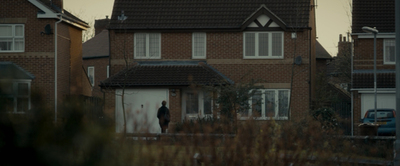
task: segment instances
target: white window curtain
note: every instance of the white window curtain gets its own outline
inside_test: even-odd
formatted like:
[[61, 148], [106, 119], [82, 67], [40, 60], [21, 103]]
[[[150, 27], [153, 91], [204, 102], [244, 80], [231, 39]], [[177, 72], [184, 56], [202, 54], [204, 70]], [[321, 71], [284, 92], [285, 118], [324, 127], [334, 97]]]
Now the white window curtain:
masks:
[[134, 45], [135, 53], [136, 53], [135, 56], [138, 57], [146, 57], [146, 34], [142, 33], [137, 33], [139, 34], [135, 34], [135, 47]]
[[257, 58], [262, 59], [269, 59], [267, 58], [276, 59], [283, 58], [283, 32], [245, 32], [244, 35], [244, 58], [257, 59]]
[[134, 38], [134, 48], [135, 52], [134, 53], [134, 57], [138, 59], [159, 59], [161, 55], [161, 50], [160, 52], [161, 44], [161, 37], [160, 33], [135, 33]]
[[92, 86], [93, 88], [95, 85], [95, 76], [94, 67], [92, 66], [90, 67], [88, 67], [88, 76], [90, 83]]
[[258, 41], [259, 39], [259, 56], [268, 56], [269, 50], [268, 48], [269, 44], [269, 34], [267, 33], [260, 33], [259, 36]]
[[255, 44], [255, 33], [245, 33], [245, 56], [255, 56], [256, 45]]
[[282, 50], [283, 42], [282, 44], [283, 34], [281, 33], [272, 33], [272, 56], [282, 56], [282, 51], [283, 49]]
[[24, 51], [24, 25], [19, 24], [15, 25], [7, 24], [0, 24], [0, 52], [20, 52]]
[[387, 64], [395, 64], [395, 39], [385, 39], [384, 42], [384, 63]]
[[150, 33], [149, 36], [149, 53], [150, 53], [149, 57], [159, 57], [160, 55], [159, 49], [160, 47], [160, 35], [156, 33]]
[[193, 33], [193, 58], [205, 58], [206, 56], [206, 33]]
[[271, 119], [284, 120], [288, 119], [289, 115], [289, 99], [290, 91], [287, 89], [259, 89], [261, 90], [256, 90], [252, 97], [249, 99], [250, 109], [242, 113], [241, 116], [244, 119], [248, 119], [250, 116], [256, 119], [261, 120], [267, 120]]

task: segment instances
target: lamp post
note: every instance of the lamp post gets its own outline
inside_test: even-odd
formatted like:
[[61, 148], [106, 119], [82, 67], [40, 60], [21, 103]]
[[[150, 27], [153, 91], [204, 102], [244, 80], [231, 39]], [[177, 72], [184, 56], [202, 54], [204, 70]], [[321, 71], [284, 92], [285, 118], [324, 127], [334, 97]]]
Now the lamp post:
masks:
[[375, 114], [374, 121], [375, 125], [377, 122], [377, 88], [376, 71], [376, 38], [378, 31], [375, 27], [373, 28], [365, 26], [361, 28], [363, 29], [362, 30], [367, 33], [372, 33], [374, 36], [374, 72], [373, 70], [374, 76], [374, 110]]

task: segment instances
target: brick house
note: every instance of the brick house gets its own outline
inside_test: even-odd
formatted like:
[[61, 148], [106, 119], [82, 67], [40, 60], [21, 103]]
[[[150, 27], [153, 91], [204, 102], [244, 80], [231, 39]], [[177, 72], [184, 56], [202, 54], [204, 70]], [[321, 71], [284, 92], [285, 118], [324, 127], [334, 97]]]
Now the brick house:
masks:
[[100, 81], [107, 79], [109, 76], [109, 34], [106, 28], [110, 20], [108, 17], [105, 19], [95, 20], [95, 26], [94, 24], [95, 32], [95, 36], [82, 44], [82, 51], [83, 65], [86, 72], [88, 76], [91, 86], [92, 86], [91, 91], [91, 96], [103, 98], [103, 94], [99, 86]]
[[[260, 79], [259, 85], [264, 86], [248, 101], [253, 107], [240, 115], [240, 120], [245, 120], [252, 116], [260, 122], [274, 119], [283, 122], [303, 116], [310, 109], [316, 70], [315, 44], [316, 40], [315, 31], [315, 12], [313, 0], [293, 0], [289, 1], [269, 0], [260, 0], [172, 1], [166, 0], [154, 2], [150, 1], [131, 1], [115, 0], [109, 29], [110, 37], [110, 78], [100, 83], [105, 95], [105, 113], [116, 121], [116, 131], [121, 132], [123, 128], [123, 107], [126, 111], [127, 132], [139, 132], [143, 130], [154, 133], [160, 132], [156, 115], [157, 110], [162, 100], [166, 100], [171, 113], [171, 123], [193, 118], [211, 116], [216, 115], [213, 109], [215, 105], [211, 96], [218, 94], [211, 94], [202, 87], [211, 85], [248, 83], [252, 79]], [[122, 100], [122, 91], [126, 92]], [[143, 123], [147, 125], [133, 125]], [[257, 103], [253, 101], [266, 101]], [[289, 109], [289, 99], [291, 104]]]
[[0, 90], [2, 109], [3, 112], [23, 113], [33, 107], [31, 93], [39, 93], [45, 101], [47, 106], [52, 108], [67, 95], [85, 95], [91, 90], [85, 87], [88, 83], [84, 70], [82, 68], [82, 31], [88, 28], [88, 24], [63, 9], [63, 0], [1, 0], [0, 6]]
[[396, 108], [395, 85], [395, 0], [382, 0], [378, 1], [370, 0], [353, 0], [352, 29], [352, 35], [354, 49], [352, 78], [352, 89], [351, 89], [353, 101], [353, 126], [355, 135], [359, 134], [359, 129], [357, 126], [367, 110], [374, 108], [374, 76], [373, 72], [374, 60], [374, 34], [363, 32], [362, 27], [364, 26], [375, 27], [379, 32], [377, 35], [376, 51], [377, 59], [376, 65], [377, 69], [377, 108]]

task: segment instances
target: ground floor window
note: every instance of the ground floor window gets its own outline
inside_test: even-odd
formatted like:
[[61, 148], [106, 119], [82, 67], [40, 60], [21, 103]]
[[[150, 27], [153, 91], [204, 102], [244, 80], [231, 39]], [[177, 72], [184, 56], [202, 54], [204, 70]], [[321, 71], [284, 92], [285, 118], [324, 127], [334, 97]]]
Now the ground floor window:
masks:
[[266, 120], [271, 119], [284, 120], [288, 119], [289, 115], [289, 107], [290, 89], [259, 89], [254, 92], [252, 96], [249, 100], [250, 109], [241, 113], [241, 119], [248, 119], [249, 117], [253, 117], [260, 120], [264, 119]]
[[183, 90], [182, 97], [182, 106], [185, 120], [186, 119], [191, 119], [208, 117], [212, 117], [212, 109], [213, 105], [212, 98], [212, 93], [205, 91], [201, 91]]
[[30, 105], [30, 81], [1, 81], [0, 79], [0, 105], [2, 105], [1, 112], [23, 113], [29, 110], [31, 106]]

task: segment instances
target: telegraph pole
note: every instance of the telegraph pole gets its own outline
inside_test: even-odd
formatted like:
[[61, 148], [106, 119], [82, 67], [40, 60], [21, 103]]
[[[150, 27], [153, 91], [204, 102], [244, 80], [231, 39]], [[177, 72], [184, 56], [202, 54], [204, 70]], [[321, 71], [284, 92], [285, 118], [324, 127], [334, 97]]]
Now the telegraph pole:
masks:
[[400, 51], [400, 0], [396, 0], [395, 3], [395, 35], [396, 45], [395, 49], [396, 71], [396, 80], [395, 78], [396, 84], [396, 132], [395, 151], [394, 161], [394, 165], [400, 165], [400, 55], [399, 57]]

